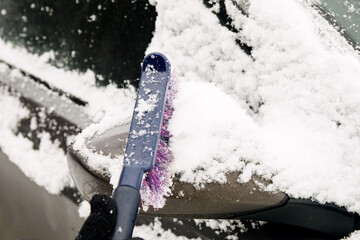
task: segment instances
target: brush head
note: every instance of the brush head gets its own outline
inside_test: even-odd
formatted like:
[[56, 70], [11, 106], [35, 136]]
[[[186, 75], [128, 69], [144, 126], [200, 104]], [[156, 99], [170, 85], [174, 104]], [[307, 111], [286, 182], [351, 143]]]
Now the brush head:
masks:
[[153, 53], [146, 56], [143, 62], [142, 71], [138, 92], [132, 119], [124, 158], [123, 167], [119, 182], [119, 186], [129, 186], [139, 190], [141, 185], [142, 179], [144, 173], [151, 170], [154, 166], [161, 134], [161, 126], [163, 122], [163, 117], [166, 105], [166, 96], [168, 85], [170, 78], [170, 64], [164, 55], [157, 53]]

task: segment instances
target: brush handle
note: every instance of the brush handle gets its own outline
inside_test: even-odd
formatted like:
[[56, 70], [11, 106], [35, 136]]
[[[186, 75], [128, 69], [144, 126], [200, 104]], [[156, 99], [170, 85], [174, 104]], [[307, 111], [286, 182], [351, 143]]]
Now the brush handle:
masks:
[[167, 88], [170, 78], [170, 64], [166, 57], [159, 53], [151, 53], [145, 57], [142, 66], [142, 72], [139, 87], [128, 138], [126, 149], [124, 156], [122, 172], [120, 177], [118, 186], [114, 194], [117, 210], [117, 220], [116, 227], [113, 234], [113, 240], [117, 240], [131, 238], [138, 210], [140, 200], [140, 196], [139, 192], [143, 178], [143, 174], [153, 169], [155, 162], [156, 156], [161, 130], [161, 125], [163, 121], [164, 107], [165, 109]]
[[115, 229], [111, 240], [122, 240], [131, 238], [133, 231], [140, 201], [140, 195], [139, 191], [131, 187], [127, 186], [118, 186], [115, 191], [113, 198], [115, 202], [117, 210], [117, 216]]

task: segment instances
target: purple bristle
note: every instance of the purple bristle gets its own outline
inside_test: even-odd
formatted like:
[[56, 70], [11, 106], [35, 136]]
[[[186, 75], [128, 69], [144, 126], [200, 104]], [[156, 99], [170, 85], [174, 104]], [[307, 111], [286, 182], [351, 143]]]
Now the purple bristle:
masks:
[[154, 168], [150, 171], [146, 173], [142, 183], [141, 191], [142, 206], [145, 212], [150, 205], [155, 209], [159, 209], [165, 205], [165, 197], [170, 195], [170, 187], [172, 183], [171, 175], [169, 169], [169, 165], [173, 158], [169, 144], [169, 139], [172, 137], [168, 129], [168, 125], [173, 113], [173, 100], [176, 94], [175, 81], [175, 77], [171, 76], [166, 97], [166, 101], [165, 106], [161, 128], [160, 138], [158, 146]]

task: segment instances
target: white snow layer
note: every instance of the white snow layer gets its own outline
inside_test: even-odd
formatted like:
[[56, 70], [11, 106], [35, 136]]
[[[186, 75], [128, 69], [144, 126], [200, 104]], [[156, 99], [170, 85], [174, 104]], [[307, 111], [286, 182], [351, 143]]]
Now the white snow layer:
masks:
[[91, 125], [85, 129], [78, 135], [77, 135], [73, 146], [75, 150], [80, 151], [83, 155], [87, 157], [87, 164], [94, 169], [97, 169], [101, 174], [105, 175], [109, 175], [111, 178], [110, 183], [116, 188], [119, 178], [122, 169], [123, 155], [119, 156], [111, 156], [99, 153], [90, 148], [86, 147], [86, 141], [91, 138], [102, 134], [106, 131], [129, 121], [129, 115], [125, 119], [119, 115], [117, 116], [108, 116], [104, 117], [100, 123], [95, 123]]
[[33, 142], [23, 136], [14, 134], [18, 121], [22, 118], [27, 117], [29, 113], [27, 109], [22, 106], [18, 98], [9, 94], [7, 89], [0, 88], [0, 107], [1, 111], [0, 116], [0, 150], [8, 156], [9, 160], [18, 165], [18, 166], [24, 173], [24, 174], [51, 193], [55, 194], [59, 193], [65, 186], [69, 186], [71, 184], [71, 180], [64, 152], [59, 148], [59, 144], [50, 140], [50, 135], [46, 133], [42, 133], [40, 146], [38, 151], [33, 149]]
[[51, 51], [40, 56], [28, 53], [25, 49], [14, 47], [11, 43], [7, 42], [7, 43], [0, 39], [0, 59], [26, 72], [46, 81], [51, 87], [58, 88], [79, 98], [89, 103], [84, 109], [89, 116], [96, 122], [100, 120], [107, 115], [114, 115], [131, 114], [129, 106], [134, 106], [134, 101], [135, 91], [133, 87], [127, 86], [126, 88], [120, 89], [113, 85], [109, 85], [105, 88], [97, 88], [95, 81], [95, 74], [89, 70], [84, 74], [74, 71], [68, 71], [54, 67], [48, 63], [53, 57], [54, 53]]
[[[185, 240], [190, 239], [183, 236], [178, 236], [173, 233], [169, 230], [165, 230], [163, 229], [160, 221], [155, 218], [155, 222], [149, 225], [135, 226], [133, 236], [138, 237], [145, 239], [155, 239], [174, 240]], [[201, 239], [199, 238], [195, 238], [199, 240]]]
[[80, 217], [85, 218], [85, 219], [90, 215], [91, 211], [91, 206], [89, 202], [85, 200], [83, 200], [79, 205], [78, 213]]
[[360, 240], [360, 231], [353, 231], [355, 232], [351, 233], [349, 237], [346, 237], [342, 239], [344, 240]]
[[[279, 0], [270, 1], [262, 0], [251, 1], [248, 18], [243, 16], [226, 1], [235, 26], [242, 29], [237, 36], [220, 25], [215, 15], [205, 8], [201, 1], [171, 1], [159, 0], [155, 3], [158, 14], [155, 35], [147, 52], [158, 51], [165, 53], [176, 68], [180, 83], [178, 95], [174, 102], [175, 112], [170, 124], [170, 130], [173, 136], [171, 144], [175, 158], [174, 171], [183, 173], [181, 180], [198, 184], [209, 181], [226, 182], [225, 173], [229, 171], [243, 170], [238, 180], [246, 183], [254, 172], [273, 182], [267, 189], [283, 191], [294, 197], [312, 198], [322, 202], [333, 202], [352, 211], [360, 212], [360, 109], [360, 58], [346, 44], [335, 30], [303, 2]], [[253, 60], [235, 44], [236, 37], [253, 47], [252, 54]], [[254, 109], [249, 111], [249, 104]]]

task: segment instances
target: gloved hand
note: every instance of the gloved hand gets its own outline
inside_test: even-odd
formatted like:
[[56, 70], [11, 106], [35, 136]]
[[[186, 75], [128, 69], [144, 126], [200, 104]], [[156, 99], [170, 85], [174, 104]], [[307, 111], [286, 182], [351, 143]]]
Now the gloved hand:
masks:
[[102, 194], [98, 194], [93, 196], [90, 202], [91, 208], [91, 212], [89, 216], [84, 223], [75, 240], [111, 240], [112, 234], [115, 227], [116, 221], [116, 210], [114, 202], [112, 198], [107, 195]]
[[[111, 240], [112, 235], [115, 227], [116, 221], [116, 208], [115, 204], [113, 200], [110, 196], [102, 194], [97, 194], [92, 197], [90, 202], [91, 208], [91, 212], [89, 216], [84, 223], [75, 240]], [[130, 238], [133, 240], [144, 240], [141, 238]]]

